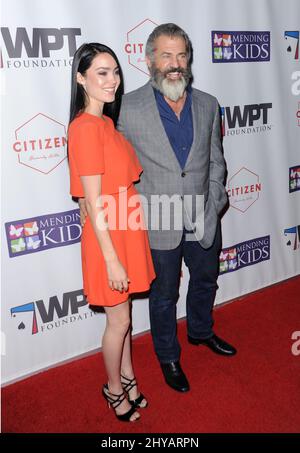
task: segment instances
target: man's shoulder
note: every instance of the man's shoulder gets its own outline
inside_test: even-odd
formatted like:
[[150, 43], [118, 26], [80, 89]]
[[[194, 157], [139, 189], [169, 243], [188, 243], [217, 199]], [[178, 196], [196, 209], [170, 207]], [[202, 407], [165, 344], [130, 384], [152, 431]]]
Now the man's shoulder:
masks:
[[206, 105], [210, 105], [214, 106], [219, 103], [216, 97], [206, 92], [205, 92], [193, 87], [192, 91], [192, 95], [193, 99], [202, 103], [205, 103]]
[[138, 101], [143, 101], [143, 98], [144, 100], [146, 94], [149, 94], [149, 90], [151, 90], [151, 86], [150, 86], [149, 82], [144, 85], [138, 88], [123, 95], [122, 102], [123, 103], [127, 104], [135, 103]]

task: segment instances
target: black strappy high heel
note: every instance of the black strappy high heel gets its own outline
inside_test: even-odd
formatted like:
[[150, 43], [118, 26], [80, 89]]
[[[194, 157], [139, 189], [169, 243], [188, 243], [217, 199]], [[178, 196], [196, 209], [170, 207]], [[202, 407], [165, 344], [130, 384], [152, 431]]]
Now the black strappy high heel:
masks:
[[121, 392], [123, 393], [117, 395], [110, 392], [107, 384], [104, 384], [102, 390], [102, 394], [106, 401], [107, 401], [109, 409], [111, 407], [112, 407], [118, 420], [128, 422], [133, 422], [138, 421], [140, 417], [134, 420], [130, 420], [130, 417], [136, 412], [136, 408], [131, 402], [131, 407], [126, 413], [122, 414], [117, 414], [116, 409], [124, 400], [126, 397], [124, 392]]
[[[145, 397], [142, 393], [134, 400], [130, 400], [129, 397], [129, 393], [133, 388], [137, 386], [137, 382], [135, 376], [131, 379], [126, 377], [121, 374], [121, 383], [124, 390], [128, 395], [128, 401], [136, 408], [145, 408], [149, 405]], [[143, 405], [141, 405], [141, 404], [144, 399], [147, 402]]]

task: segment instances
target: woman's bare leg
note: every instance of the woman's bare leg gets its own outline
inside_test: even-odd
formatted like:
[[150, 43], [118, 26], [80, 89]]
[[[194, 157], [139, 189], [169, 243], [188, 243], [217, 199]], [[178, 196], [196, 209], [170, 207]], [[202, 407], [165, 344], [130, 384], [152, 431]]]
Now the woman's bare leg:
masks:
[[[103, 336], [102, 347], [105, 366], [108, 377], [108, 387], [110, 392], [114, 394], [121, 394], [123, 391], [120, 379], [121, 362], [126, 338], [130, 329], [130, 320], [129, 303], [127, 300], [126, 302], [113, 307], [105, 307], [104, 306], [107, 318], [105, 331]], [[126, 413], [132, 407], [126, 398], [115, 411], [118, 415]], [[134, 420], [140, 417], [139, 413], [136, 412], [131, 416], [130, 420]]]
[[[131, 322], [130, 326], [127, 332], [124, 342], [123, 352], [121, 362], [121, 374], [125, 377], [131, 379], [135, 376], [133, 368], [132, 360], [131, 337]], [[140, 394], [140, 392], [137, 385], [130, 390], [129, 395], [129, 400], [135, 400]], [[141, 407], [146, 407], [147, 403], [146, 399], [143, 399], [141, 403]], [[130, 319], [131, 317], [131, 302], [129, 302], [129, 307]]]

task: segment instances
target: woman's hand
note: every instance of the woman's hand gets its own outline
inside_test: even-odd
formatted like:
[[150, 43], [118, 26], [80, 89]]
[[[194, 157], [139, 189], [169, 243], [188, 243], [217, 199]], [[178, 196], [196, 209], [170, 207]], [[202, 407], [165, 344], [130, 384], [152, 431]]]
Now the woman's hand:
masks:
[[106, 261], [106, 265], [108, 277], [109, 285], [112, 290], [117, 290], [121, 292], [125, 291], [125, 293], [128, 289], [128, 284], [130, 281], [127, 276], [127, 274], [125, 270], [120, 261], [117, 258], [112, 260]]

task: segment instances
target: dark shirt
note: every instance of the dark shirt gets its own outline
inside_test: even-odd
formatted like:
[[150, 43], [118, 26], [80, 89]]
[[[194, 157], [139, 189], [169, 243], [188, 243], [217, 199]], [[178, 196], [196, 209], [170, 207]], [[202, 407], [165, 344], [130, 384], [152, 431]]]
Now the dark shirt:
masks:
[[165, 100], [163, 95], [158, 90], [154, 89], [155, 96], [157, 105], [164, 128], [170, 143], [182, 169], [184, 168], [187, 159], [193, 142], [193, 125], [192, 112], [191, 105], [192, 107], [191, 87], [187, 91], [187, 95], [184, 106], [180, 114], [180, 120]]

